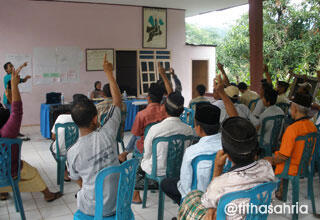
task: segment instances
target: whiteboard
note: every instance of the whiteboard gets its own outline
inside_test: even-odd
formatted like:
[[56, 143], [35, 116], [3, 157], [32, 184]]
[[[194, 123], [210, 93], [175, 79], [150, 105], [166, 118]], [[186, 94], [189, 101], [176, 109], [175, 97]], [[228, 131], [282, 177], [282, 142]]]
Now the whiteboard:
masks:
[[[20, 72], [20, 77], [23, 78], [27, 76], [28, 75], [32, 76], [32, 57], [31, 55], [21, 54], [7, 54], [6, 57], [6, 62], [11, 62], [16, 69], [24, 63], [26, 62], [28, 63], [26, 67], [22, 68], [22, 69]], [[27, 82], [19, 84], [19, 91], [22, 92], [31, 92], [32, 90], [32, 78], [30, 79], [28, 79]]]
[[33, 60], [33, 84], [37, 85], [42, 84], [62, 83], [69, 82], [78, 82], [80, 79], [80, 69], [81, 63], [83, 59], [83, 51], [78, 47], [57, 47], [55, 48], [34, 48]]

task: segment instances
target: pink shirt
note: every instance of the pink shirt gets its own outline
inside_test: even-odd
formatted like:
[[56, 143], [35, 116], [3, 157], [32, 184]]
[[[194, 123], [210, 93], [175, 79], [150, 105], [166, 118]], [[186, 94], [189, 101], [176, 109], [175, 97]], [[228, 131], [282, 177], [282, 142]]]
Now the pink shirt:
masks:
[[138, 150], [142, 153], [143, 152], [144, 138], [144, 131], [147, 125], [151, 123], [163, 121], [167, 116], [164, 105], [160, 105], [159, 103], [151, 103], [147, 105], [146, 109], [143, 110], [137, 113], [134, 123], [131, 130], [131, 133], [136, 136], [140, 136], [141, 137], [137, 142], [137, 146]]
[[[20, 101], [18, 102], [13, 102], [11, 105], [11, 112], [10, 116], [8, 120], [5, 124], [0, 130], [0, 136], [3, 138], [15, 138], [17, 137], [20, 130], [23, 112], [22, 106], [22, 102]], [[19, 152], [19, 150], [17, 145], [13, 145], [12, 148], [11, 154], [12, 158], [12, 176], [16, 176], [17, 174]]]

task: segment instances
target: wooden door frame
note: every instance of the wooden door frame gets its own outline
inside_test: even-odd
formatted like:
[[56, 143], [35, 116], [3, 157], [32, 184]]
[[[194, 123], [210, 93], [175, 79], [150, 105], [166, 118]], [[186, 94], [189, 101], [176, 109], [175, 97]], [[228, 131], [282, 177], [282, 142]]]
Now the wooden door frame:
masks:
[[190, 79], [192, 80], [190, 80], [191, 84], [190, 86], [191, 90], [191, 96], [190, 96], [192, 100], [192, 96], [193, 90], [192, 92], [193, 86], [193, 61], [207, 61], [208, 66], [206, 67], [208, 67], [207, 70], [207, 91], [209, 91], [209, 88], [208, 88], [210, 84], [209, 79], [210, 79], [209, 74], [210, 76], [209, 72], [210, 66], [210, 59], [208, 58], [196, 59], [198, 58], [192, 58], [190, 63], [191, 67], [190, 69], [191, 69]]

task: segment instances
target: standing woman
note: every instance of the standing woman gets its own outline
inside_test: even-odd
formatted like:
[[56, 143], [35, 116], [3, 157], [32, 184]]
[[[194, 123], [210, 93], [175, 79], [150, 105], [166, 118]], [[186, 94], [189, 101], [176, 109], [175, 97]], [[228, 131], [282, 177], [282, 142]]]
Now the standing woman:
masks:
[[103, 94], [101, 88], [101, 83], [100, 81], [96, 81], [94, 84], [94, 89], [91, 93], [90, 95], [90, 99], [97, 98], [102, 98], [103, 96]]

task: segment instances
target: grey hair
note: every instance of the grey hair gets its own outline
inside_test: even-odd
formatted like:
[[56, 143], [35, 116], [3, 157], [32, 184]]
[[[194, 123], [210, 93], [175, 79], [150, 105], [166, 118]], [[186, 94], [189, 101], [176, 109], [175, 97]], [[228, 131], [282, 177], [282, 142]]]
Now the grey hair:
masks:
[[309, 108], [298, 104], [296, 103], [294, 103], [298, 110], [301, 114], [308, 115], [311, 109], [309, 106]]

